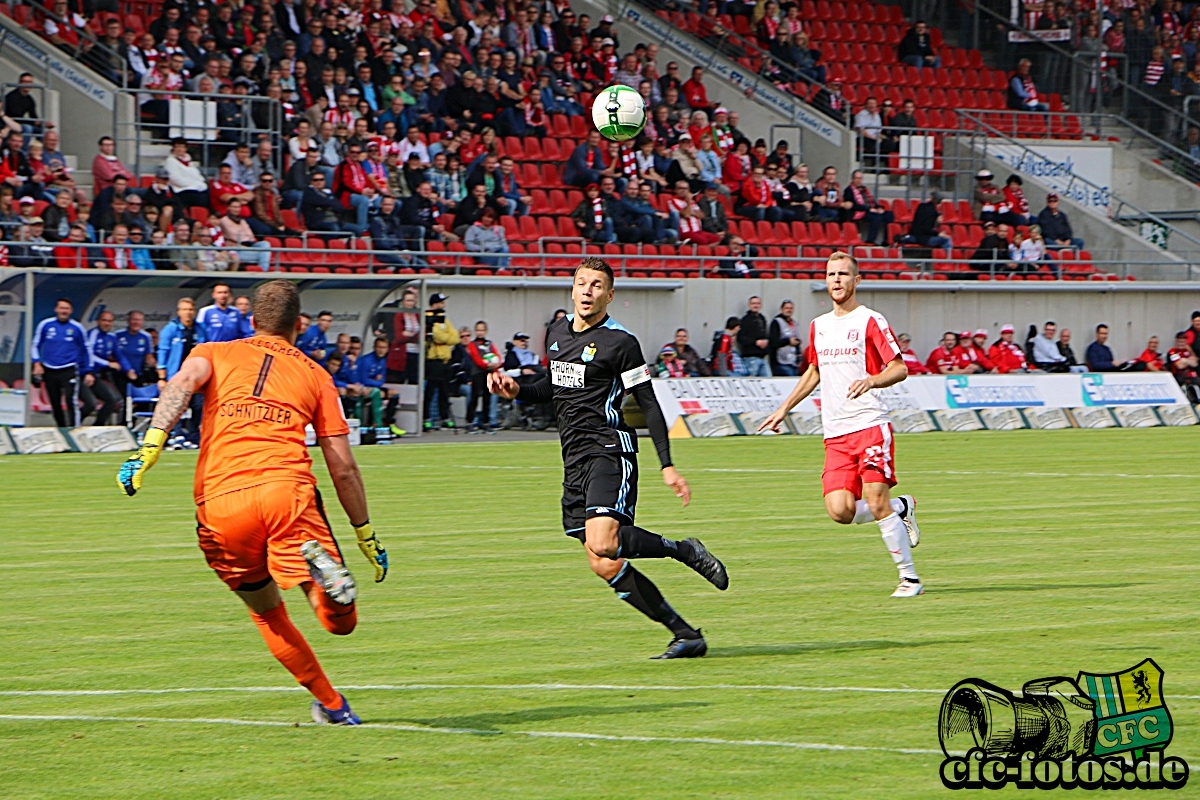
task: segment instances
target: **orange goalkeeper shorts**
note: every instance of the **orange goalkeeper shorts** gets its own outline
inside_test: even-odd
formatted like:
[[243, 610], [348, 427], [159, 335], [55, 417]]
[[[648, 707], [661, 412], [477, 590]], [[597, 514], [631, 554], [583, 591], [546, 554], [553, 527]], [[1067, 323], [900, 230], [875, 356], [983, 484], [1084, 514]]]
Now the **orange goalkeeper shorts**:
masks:
[[238, 590], [243, 584], [254, 585], [271, 579], [284, 590], [311, 580], [301, 547], [304, 542], [315, 539], [332, 555], [340, 559], [340, 551], [325, 514], [320, 494], [313, 484], [290, 481], [273, 481], [219, 495], [208, 499], [197, 507], [197, 532], [200, 546], [209, 565], [231, 589]]

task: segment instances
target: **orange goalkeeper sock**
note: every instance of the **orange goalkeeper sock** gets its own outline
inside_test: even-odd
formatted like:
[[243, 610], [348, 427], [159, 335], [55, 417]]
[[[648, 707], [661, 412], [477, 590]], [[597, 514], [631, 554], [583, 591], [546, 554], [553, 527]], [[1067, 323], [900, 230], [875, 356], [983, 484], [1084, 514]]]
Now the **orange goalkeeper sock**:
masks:
[[250, 615], [271, 652], [302, 686], [308, 689], [321, 704], [328, 708], [340, 708], [342, 701], [339, 694], [330, 683], [310, 646], [289, 618], [284, 603], [262, 614], [251, 611]]

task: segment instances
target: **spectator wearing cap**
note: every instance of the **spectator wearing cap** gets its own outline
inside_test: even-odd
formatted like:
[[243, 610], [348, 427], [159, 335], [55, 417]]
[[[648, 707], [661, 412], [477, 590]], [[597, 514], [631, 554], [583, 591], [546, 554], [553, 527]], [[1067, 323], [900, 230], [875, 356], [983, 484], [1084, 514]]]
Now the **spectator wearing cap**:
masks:
[[[678, 142], [665, 176], [668, 183], [673, 186], [682, 179], [687, 182], [692, 192], [702, 192], [706, 183], [700, 179], [701, 169], [696, 145], [690, 133], [684, 132], [679, 135]], [[730, 189], [731, 193], [736, 191], [736, 187], [728, 182], [727, 177], [722, 180]]]
[[980, 328], [968, 337], [962, 337], [960, 347], [968, 354], [972, 362], [978, 365], [981, 372], [994, 373], [998, 371], [988, 355], [987, 343], [988, 333], [986, 329]]
[[1013, 341], [1015, 327], [1011, 324], [1006, 324], [1001, 327], [999, 339], [989, 348], [988, 356], [998, 373], [1003, 374], [1018, 372], [1029, 372], [1029, 367], [1025, 353], [1020, 346]]
[[977, 172], [975, 178], [976, 182], [973, 199], [975, 216], [985, 222], [989, 221], [1011, 223], [1009, 219], [1001, 219], [1002, 215], [1007, 214], [1000, 207], [1006, 203], [1004, 193], [993, 184], [994, 174], [989, 170], [985, 168]]
[[683, 378], [688, 376], [685, 366], [679, 358], [673, 345], [667, 344], [661, 348], [655, 364], [657, 378]]
[[1037, 368], [1050, 372], [1068, 372], [1067, 358], [1060, 351], [1054, 339], [1057, 328], [1056, 322], [1049, 321], [1044, 324], [1042, 335], [1033, 337], [1031, 345], [1031, 361]]
[[971, 331], [967, 330], [958, 334], [957, 338], [958, 344], [951, 352], [953, 363], [952, 368], [948, 370], [948, 374], [972, 374], [986, 371], [983, 366], [977, 360], [977, 354], [974, 350]]
[[612, 40], [613, 46], [619, 48], [619, 36], [616, 30], [613, 26], [615, 22], [614, 18], [610, 14], [605, 14], [601, 18], [596, 28], [592, 29], [588, 35], [590, 39], [598, 37]]
[[1200, 403], [1200, 373], [1198, 369], [1200, 362], [1196, 354], [1189, 345], [1187, 339], [1187, 331], [1181, 331], [1176, 334], [1174, 345], [1167, 353], [1167, 362], [1170, 370], [1177, 382], [1184, 390], [1190, 402]]
[[914, 375], [929, 374], [930, 370], [921, 361], [917, 355], [912, 349], [911, 344], [911, 337], [906, 333], [901, 333], [897, 338], [901, 353], [908, 371], [908, 375]]
[[1037, 223], [1041, 230], [1047, 248], [1054, 249], [1066, 247], [1072, 247], [1079, 249], [1084, 248], [1084, 240], [1074, 237], [1070, 223], [1066, 214], [1059, 209], [1059, 195], [1050, 192], [1047, 196], [1047, 206], [1037, 215]]
[[208, 207], [210, 203], [208, 186], [202, 174], [188, 153], [187, 140], [182, 137], [178, 137], [172, 140], [172, 150], [162, 166], [166, 171], [168, 184], [172, 190], [175, 200], [184, 207]]

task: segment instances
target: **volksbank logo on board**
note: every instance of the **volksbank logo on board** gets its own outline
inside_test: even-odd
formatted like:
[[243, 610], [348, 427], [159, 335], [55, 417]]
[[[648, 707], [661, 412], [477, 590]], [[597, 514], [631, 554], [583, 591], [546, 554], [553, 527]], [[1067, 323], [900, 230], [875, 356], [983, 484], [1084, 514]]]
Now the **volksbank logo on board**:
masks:
[[949, 408], [981, 408], [1026, 407], [1043, 406], [1044, 402], [1032, 385], [971, 385], [969, 376], [954, 376], [946, 378], [946, 395]]
[[1122, 382], [1118, 380], [1106, 383], [1104, 374], [1088, 373], [1082, 376], [1081, 383], [1084, 405], [1091, 406], [1135, 405], [1141, 404], [1152, 405], [1176, 404], [1176, 398], [1163, 383], [1153, 382]]
[[1183, 758], [1165, 754], [1173, 735], [1173, 724], [1162, 693], [1163, 670], [1150, 658], [1123, 671], [1109, 674], [1079, 672], [1076, 678], [1048, 677], [1028, 682], [1016, 693], [975, 677], [959, 682], [944, 697], [939, 718], [939, 739], [946, 758], [940, 766], [942, 784], [951, 789], [1000, 789], [1010, 782], [1020, 789], [1181, 789], [1187, 784], [1191, 768]]

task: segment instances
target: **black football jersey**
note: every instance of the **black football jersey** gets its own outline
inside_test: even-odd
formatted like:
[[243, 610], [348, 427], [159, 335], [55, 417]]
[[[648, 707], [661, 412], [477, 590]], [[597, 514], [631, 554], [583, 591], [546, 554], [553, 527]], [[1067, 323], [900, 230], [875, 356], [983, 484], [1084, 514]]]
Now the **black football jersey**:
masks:
[[[573, 314], [551, 324], [548, 335], [549, 383], [555, 408], [564, 462], [568, 466], [581, 459], [596, 454], [637, 453], [637, 434], [625, 421], [621, 410], [626, 393], [651, 381], [651, 374], [637, 339], [608, 315], [598, 324], [581, 332], [575, 332], [572, 326]], [[545, 385], [522, 387], [521, 399], [541, 399]]]

